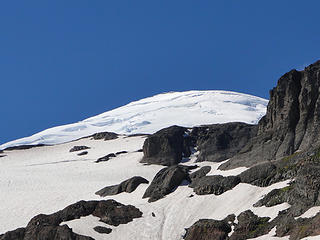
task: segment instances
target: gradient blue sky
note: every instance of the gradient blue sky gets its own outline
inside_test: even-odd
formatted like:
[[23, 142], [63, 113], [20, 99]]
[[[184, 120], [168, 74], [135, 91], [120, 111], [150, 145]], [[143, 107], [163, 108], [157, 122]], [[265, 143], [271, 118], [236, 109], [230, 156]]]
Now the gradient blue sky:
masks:
[[79, 0], [18, 0], [16, 1], [1, 1], [0, 6], [0, 71], [1, 87], [0, 102], [1, 106], [0, 143], [30, 135], [41, 130], [58, 125], [75, 122], [142, 98], [166, 91], [175, 91], [217, 89], [237, 91], [268, 98], [269, 91], [281, 75], [293, 68], [302, 68], [320, 58], [320, 37], [319, 18], [320, 0], [306, 1], [282, 0], [265, 1], [247, 0], [222, 1], [208, 0], [197, 1], [181, 0], [160, 1], [144, 0], [127, 1]]

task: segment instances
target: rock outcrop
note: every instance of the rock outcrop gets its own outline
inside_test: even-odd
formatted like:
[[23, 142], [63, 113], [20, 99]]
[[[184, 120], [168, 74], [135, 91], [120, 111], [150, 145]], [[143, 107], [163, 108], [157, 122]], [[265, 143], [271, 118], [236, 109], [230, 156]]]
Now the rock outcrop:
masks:
[[214, 175], [212, 176], [206, 176], [193, 180], [189, 187], [193, 188], [194, 192], [199, 195], [204, 195], [211, 194], [220, 195], [227, 191], [232, 189], [234, 187], [240, 183], [240, 178], [237, 176], [230, 176], [224, 177], [220, 175]]
[[188, 171], [189, 173], [190, 167], [187, 166], [177, 165], [175, 166], [167, 167], [160, 170], [156, 175], [152, 181], [150, 185], [146, 190], [143, 196], [143, 198], [149, 198], [148, 202], [153, 202], [158, 200], [162, 198], [166, 195], [170, 193], [177, 187], [185, 180], [190, 181]]
[[196, 181], [196, 180], [201, 178], [207, 175], [211, 170], [211, 166], [205, 166], [196, 171], [190, 174], [190, 176], [189, 176], [192, 182]]
[[87, 216], [92, 214], [94, 216], [99, 217], [101, 221], [113, 226], [117, 226], [120, 224], [125, 224], [131, 221], [135, 218], [138, 218], [142, 216], [142, 212], [133, 206], [129, 205], [124, 205], [113, 200], [105, 200], [101, 201], [81, 201], [71, 205], [55, 213], [48, 215], [42, 214], [38, 215], [31, 219], [26, 228], [20, 228], [6, 233], [0, 236], [0, 240], [33, 240], [37, 239], [60, 240], [94, 240], [93, 238], [76, 234], [66, 225], [60, 225], [61, 223]]
[[107, 161], [111, 159], [109, 158], [113, 158], [117, 156], [113, 153], [109, 153], [111, 154], [108, 154], [105, 156], [98, 158], [95, 162], [97, 163]]
[[118, 138], [118, 134], [111, 132], [101, 132], [99, 133], [94, 134], [90, 137], [92, 137], [92, 139], [97, 140], [102, 140], [102, 139], [106, 141], [107, 140], [111, 140], [116, 139]]
[[241, 166], [245, 166], [249, 167], [257, 163], [270, 160], [274, 160], [292, 154], [298, 150], [303, 151], [313, 147], [319, 146], [320, 142], [320, 134], [319, 136], [320, 127], [320, 61], [319, 61], [307, 67], [302, 71], [293, 70], [283, 75], [279, 80], [277, 86], [270, 91], [270, 100], [267, 109], [267, 113], [259, 122], [257, 136], [253, 138], [241, 152], [227, 163], [221, 166], [221, 169], [229, 169]]
[[148, 184], [149, 182], [149, 181], [142, 177], [138, 176], [135, 176], [131, 178], [120, 183], [121, 184], [110, 186], [108, 186], [94, 193], [102, 197], [114, 195], [124, 192], [130, 193], [134, 191], [140, 184]]
[[105, 201], [101, 201], [97, 202], [97, 204], [93, 212], [92, 211], [92, 215], [100, 218], [100, 221], [113, 226], [117, 226], [121, 224], [126, 224], [132, 221], [133, 221], [134, 218], [138, 218], [142, 217], [142, 212], [137, 208], [131, 205], [124, 205], [115, 201], [116, 200], [107, 200]]
[[144, 158], [141, 161], [142, 163], [155, 164], [167, 166], [171, 166], [176, 165], [182, 161], [182, 157], [189, 157], [191, 153], [190, 147], [191, 143], [190, 144], [191, 139], [185, 135], [187, 129], [182, 127], [177, 126], [173, 126], [168, 128], [163, 129], [149, 136], [145, 141], [143, 147]]
[[185, 240], [223, 240], [228, 239], [228, 235], [231, 231], [231, 227], [227, 222], [226, 220], [218, 221], [219, 220], [205, 219], [200, 219], [200, 220], [193, 224], [190, 228], [186, 229], [186, 233], [184, 237]]
[[251, 139], [257, 134], [257, 126], [238, 122], [232, 122], [234, 123], [216, 124], [198, 127], [194, 127], [191, 132], [191, 136], [197, 147], [199, 154], [197, 160], [199, 162], [205, 161], [220, 162], [232, 157], [238, 153], [248, 142]]
[[88, 151], [84, 151], [77, 154], [79, 156], [83, 156], [88, 154]]
[[190, 131], [186, 128], [175, 126], [163, 129], [152, 135], [151, 135], [145, 140], [143, 148], [144, 156], [141, 162], [151, 164], [156, 164], [168, 166], [179, 164], [183, 157], [189, 157], [191, 154], [191, 149], [196, 147], [199, 152], [197, 162], [206, 161], [219, 162], [227, 159], [238, 153], [257, 133], [257, 126], [248, 124], [235, 122], [236, 123], [217, 124], [195, 127]]
[[96, 226], [95, 228], [94, 226], [94, 230], [99, 233], [104, 234], [110, 234], [112, 231], [112, 229], [100, 226]]
[[76, 146], [72, 147], [69, 151], [70, 152], [74, 152], [83, 150], [90, 149], [90, 147], [86, 146]]
[[231, 235], [230, 240], [244, 240], [248, 239], [253, 238], [267, 234], [270, 230], [271, 226], [268, 222], [270, 218], [266, 217], [259, 217], [252, 212], [251, 210], [246, 210], [248, 211], [242, 212], [237, 218], [238, 222], [239, 223], [235, 225], [234, 229], [234, 233]]
[[23, 240], [24, 238], [25, 232], [25, 228], [19, 228], [13, 231], [10, 231], [4, 234], [0, 235], [0, 240]]
[[267, 162], [257, 165], [256, 165], [246, 170], [239, 175], [240, 178], [242, 183], [247, 183], [258, 186], [263, 187], [268, 186], [277, 172], [277, 168], [274, 164]]

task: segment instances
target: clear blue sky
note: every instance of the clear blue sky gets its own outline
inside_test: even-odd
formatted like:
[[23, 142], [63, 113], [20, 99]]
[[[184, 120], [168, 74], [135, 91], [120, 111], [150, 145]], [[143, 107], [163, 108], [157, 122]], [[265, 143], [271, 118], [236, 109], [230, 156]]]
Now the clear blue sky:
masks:
[[18, 0], [16, 1], [1, 1], [0, 6], [0, 52], [1, 106], [0, 143], [30, 135], [53, 126], [75, 122], [136, 100], [162, 92], [171, 91], [218, 89], [238, 91], [268, 98], [269, 91], [281, 75], [293, 68], [301, 68], [308, 64], [320, 59], [320, 37], [319, 18], [320, 0], [306, 1], [282, 0], [265, 1], [249, 0], [220, 1], [210, 0], [193, 1], [185, 0], [164, 0], [160, 1], [144, 0], [127, 1], [81, 0]]

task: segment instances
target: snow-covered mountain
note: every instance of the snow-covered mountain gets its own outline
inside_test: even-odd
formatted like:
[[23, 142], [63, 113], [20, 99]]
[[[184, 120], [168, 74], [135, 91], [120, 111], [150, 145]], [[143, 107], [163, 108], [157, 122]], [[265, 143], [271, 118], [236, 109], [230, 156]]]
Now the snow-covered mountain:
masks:
[[[138, 101], [77, 123], [46, 130], [30, 137], [0, 146], [4, 148], [11, 146], [30, 144], [49, 144], [49, 146], [12, 148], [0, 151], [0, 218], [0, 240], [29, 240], [33, 239], [74, 240], [133, 239], [160, 240], [211, 240], [215, 239], [234, 240], [254, 239], [259, 240], [320, 239], [320, 134], [319, 114], [320, 94], [320, 60], [301, 71], [292, 70], [281, 77], [276, 87], [270, 91], [270, 99], [266, 113], [267, 100], [244, 94], [221, 91], [196, 91], [162, 94]], [[131, 137], [125, 134], [142, 133], [155, 133], [150, 135], [138, 134]], [[97, 132], [101, 132], [91, 137], [81, 138]], [[265, 114], [256, 125], [245, 123], [255, 123]], [[110, 131], [124, 134], [111, 134]]]
[[163, 128], [173, 125], [179, 125], [187, 127], [192, 127], [197, 125], [232, 122], [243, 122], [251, 124], [255, 124], [265, 113], [268, 100], [254, 96], [245, 94], [227, 91], [188, 91], [186, 92], [171, 92], [157, 95], [130, 103], [126, 105], [76, 123], [51, 128], [27, 137], [6, 143], [0, 146], [0, 149], [22, 145], [34, 145], [41, 144], [50, 145], [64, 143], [97, 133], [106, 131], [121, 134], [153, 133]]

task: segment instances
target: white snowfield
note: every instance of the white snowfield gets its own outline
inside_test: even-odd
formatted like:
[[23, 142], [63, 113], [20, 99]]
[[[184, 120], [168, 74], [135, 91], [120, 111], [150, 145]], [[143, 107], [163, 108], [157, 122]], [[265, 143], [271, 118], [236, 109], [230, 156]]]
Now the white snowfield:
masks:
[[268, 100], [254, 96], [240, 93], [225, 91], [188, 91], [186, 92], [171, 92], [157, 95], [130, 103], [126, 105], [76, 123], [51, 128], [27, 137], [6, 143], [0, 146], [0, 149], [22, 145], [34, 145], [41, 144], [50, 145], [64, 143], [97, 133], [107, 131], [122, 134], [153, 133], [163, 128], [173, 125], [178, 125], [188, 127], [192, 127], [197, 125], [232, 122], [243, 122], [251, 124], [255, 124], [265, 113]]
[[[102, 198], [94, 194], [98, 190], [106, 186], [118, 184], [122, 181], [135, 176], [142, 176], [151, 182], [156, 173], [164, 166], [152, 165], [144, 165], [140, 163], [143, 153], [136, 151], [142, 148], [145, 137], [140, 136], [132, 137], [121, 136], [117, 139], [107, 141], [85, 138], [77, 141], [51, 146], [47, 146], [25, 150], [4, 151], [6, 157], [0, 158], [0, 192], [5, 194], [0, 194], [0, 233], [26, 226], [29, 220], [36, 215], [42, 213], [49, 214], [57, 211], [71, 204], [81, 200], [89, 200], [114, 199], [124, 204], [131, 204], [143, 211], [143, 216], [129, 223], [115, 227], [99, 222], [97, 218], [90, 216], [63, 223], [69, 225], [74, 232], [92, 237], [97, 240], [107, 239], [130, 239], [161, 240], [182, 239], [186, 229], [201, 218], [207, 218], [221, 220], [231, 213], [238, 215], [249, 208], [260, 217], [267, 216], [272, 219], [276, 217], [279, 211], [286, 209], [291, 206], [286, 203], [272, 207], [252, 207], [255, 203], [271, 190], [287, 186], [289, 181], [280, 182], [264, 188], [242, 183], [221, 195], [196, 195], [191, 188], [183, 184], [164, 198], [153, 203], [141, 198], [149, 184], [141, 184], [133, 193], [123, 193], [113, 196]], [[222, 163], [202, 162], [198, 166], [211, 166], [212, 170], [208, 175], [221, 174], [226, 176], [240, 174], [246, 168], [240, 168], [222, 172], [216, 169]], [[82, 156], [77, 156], [76, 152], [70, 153], [69, 150], [76, 145], [84, 145], [89, 146], [88, 155]], [[110, 153], [114, 153], [120, 151], [128, 151], [128, 153], [120, 155], [106, 162], [94, 163], [96, 159]], [[107, 235], [99, 234], [92, 229], [99, 225], [112, 228], [112, 233]], [[196, 158], [196, 154], [183, 164], [193, 165]], [[155, 217], [151, 216], [153, 211]], [[189, 197], [192, 193], [194, 197]]]

